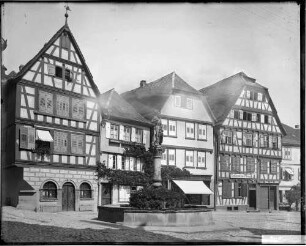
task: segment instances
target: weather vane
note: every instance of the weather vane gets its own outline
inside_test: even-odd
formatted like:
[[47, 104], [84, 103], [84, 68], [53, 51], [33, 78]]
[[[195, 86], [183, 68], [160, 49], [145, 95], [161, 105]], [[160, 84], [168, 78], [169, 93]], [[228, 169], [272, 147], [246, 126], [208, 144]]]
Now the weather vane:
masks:
[[68, 12], [69, 11], [71, 11], [68, 5], [68, 3], [64, 6], [66, 10], [65, 17], [66, 18], [65, 23], [67, 26]]

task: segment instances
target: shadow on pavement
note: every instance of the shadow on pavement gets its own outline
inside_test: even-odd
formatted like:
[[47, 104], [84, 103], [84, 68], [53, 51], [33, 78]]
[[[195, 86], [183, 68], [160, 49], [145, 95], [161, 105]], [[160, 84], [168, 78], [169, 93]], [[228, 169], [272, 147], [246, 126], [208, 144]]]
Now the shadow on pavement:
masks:
[[301, 235], [301, 232], [299, 231], [284, 230], [270, 229], [262, 229], [250, 228], [240, 227], [241, 230], [246, 230], [256, 235]]
[[161, 234], [127, 228], [122, 228], [119, 234], [117, 230], [107, 228], [105, 229], [92, 229], [88, 228], [84, 229], [79, 229], [67, 228], [34, 224], [27, 224], [22, 222], [2, 221], [1, 234], [1, 244], [24, 243], [30, 244], [53, 243], [57, 242], [62, 243], [74, 243], [78, 244], [91, 242], [99, 244], [104, 243], [152, 243], [157, 244], [163, 243], [172, 244], [170, 243], [180, 244], [184, 243], [184, 240]]

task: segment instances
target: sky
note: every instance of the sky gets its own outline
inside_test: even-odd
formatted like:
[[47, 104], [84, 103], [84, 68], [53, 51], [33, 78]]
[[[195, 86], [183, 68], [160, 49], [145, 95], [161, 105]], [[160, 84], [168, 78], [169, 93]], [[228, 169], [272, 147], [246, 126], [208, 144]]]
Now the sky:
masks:
[[[174, 71], [195, 89], [200, 89], [242, 71], [268, 89], [282, 123], [292, 126], [300, 123], [300, 16], [299, 6], [293, 2], [284, 3], [197, 3], [139, 4], [69, 3], [68, 24], [85, 58], [86, 62], [101, 93], [113, 88], [120, 93], [136, 88], [141, 80], [153, 81]], [[19, 65], [25, 64], [36, 55], [43, 46], [65, 23], [65, 3], [15, 3], [4, 3], [2, 10], [2, 36], [9, 44], [2, 54], [4, 64], [9, 72], [13, 70], [18, 71]]]

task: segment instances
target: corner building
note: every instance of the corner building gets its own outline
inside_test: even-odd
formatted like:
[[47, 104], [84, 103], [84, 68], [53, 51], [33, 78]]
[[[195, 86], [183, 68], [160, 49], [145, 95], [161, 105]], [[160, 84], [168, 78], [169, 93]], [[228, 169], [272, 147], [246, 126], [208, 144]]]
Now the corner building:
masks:
[[217, 208], [221, 208], [229, 210], [262, 210], [269, 209], [274, 210], [278, 209], [278, 200], [280, 177], [280, 164], [282, 157], [282, 137], [285, 133], [267, 88], [257, 83], [255, 79], [249, 77], [242, 72], [239, 73], [200, 90], [205, 95], [215, 117], [216, 121], [214, 132], [217, 152], [216, 153], [216, 174], [217, 178], [216, 201]]
[[[15, 76], [7, 81], [4, 94], [4, 104], [2, 116], [6, 118], [5, 124], [2, 129], [3, 139], [2, 145], [5, 151], [2, 157], [3, 169], [3, 199], [4, 203], [18, 208], [49, 212], [64, 211], [74, 211], [95, 210], [97, 206], [97, 187], [95, 169], [96, 163], [99, 158], [99, 113], [97, 98], [99, 91], [86, 64], [83, 56], [67, 24], [65, 24], [43, 47], [34, 58], [29, 61]], [[47, 155], [40, 155], [43, 151]]]

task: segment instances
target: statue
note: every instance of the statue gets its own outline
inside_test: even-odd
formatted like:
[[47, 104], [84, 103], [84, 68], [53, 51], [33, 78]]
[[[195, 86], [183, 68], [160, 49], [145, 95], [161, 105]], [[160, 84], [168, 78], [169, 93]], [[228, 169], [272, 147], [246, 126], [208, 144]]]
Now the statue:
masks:
[[162, 144], [163, 140], [163, 129], [161, 121], [157, 116], [154, 116], [152, 122], [155, 123], [153, 134], [152, 141], [152, 146], [160, 146]]

